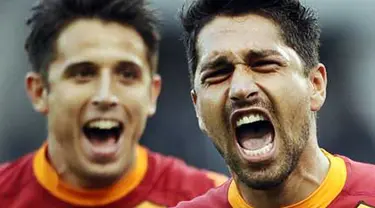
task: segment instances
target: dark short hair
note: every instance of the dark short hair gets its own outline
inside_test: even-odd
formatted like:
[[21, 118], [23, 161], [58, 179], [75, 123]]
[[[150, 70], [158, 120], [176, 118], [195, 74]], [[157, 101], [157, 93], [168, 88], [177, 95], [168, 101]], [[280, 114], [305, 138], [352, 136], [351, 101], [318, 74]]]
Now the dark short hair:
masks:
[[309, 70], [318, 64], [319, 60], [320, 34], [321, 33], [316, 14], [310, 9], [305, 7], [297, 0], [196, 0], [187, 6], [185, 4], [180, 14], [181, 21], [184, 30], [183, 35], [183, 39], [185, 46], [188, 60], [190, 77], [192, 85], [194, 84], [194, 77], [197, 64], [197, 60], [199, 56], [196, 46], [197, 37], [201, 29], [218, 15], [233, 16], [238, 16], [253, 13], [269, 18], [278, 24], [280, 29], [282, 38], [287, 45], [295, 50], [299, 55], [304, 63], [305, 70], [305, 74], [308, 74]]
[[32, 8], [32, 15], [27, 21], [27, 25], [31, 27], [31, 31], [26, 40], [25, 48], [34, 71], [46, 75], [48, 74], [48, 66], [54, 60], [56, 53], [56, 41], [59, 35], [65, 27], [77, 19], [86, 18], [93, 18], [105, 21], [119, 23], [133, 27], [141, 36], [148, 49], [148, 57], [152, 71], [156, 71], [157, 66], [157, 58], [160, 39], [158, 28], [158, 20], [155, 11], [151, 10], [144, 0], [39, 0], [36, 5]]

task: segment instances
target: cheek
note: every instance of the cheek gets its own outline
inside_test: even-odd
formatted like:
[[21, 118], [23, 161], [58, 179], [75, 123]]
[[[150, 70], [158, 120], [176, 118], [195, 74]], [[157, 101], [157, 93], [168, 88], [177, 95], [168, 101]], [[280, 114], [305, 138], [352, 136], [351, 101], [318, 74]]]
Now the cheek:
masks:
[[259, 79], [259, 84], [263, 89], [267, 95], [274, 105], [278, 106], [282, 109], [295, 110], [301, 107], [300, 105], [308, 101], [308, 86], [307, 79], [301, 75], [296, 73], [282, 73], [284, 74], [279, 74], [265, 78]]
[[48, 119], [49, 124], [54, 131], [61, 136], [69, 134], [71, 136], [76, 129], [78, 124], [79, 126], [80, 116], [81, 110], [85, 104], [85, 102], [87, 99], [87, 94], [80, 91], [78, 89], [74, 90], [62, 90], [55, 88], [50, 94], [48, 100], [48, 106], [49, 110]]
[[117, 94], [130, 122], [135, 123], [140, 123], [136, 125], [142, 125], [146, 122], [149, 109], [151, 105], [151, 96], [148, 87], [147, 89], [143, 88], [128, 88], [126, 89], [121, 89], [121, 91], [117, 92]]
[[136, 97], [134, 96], [135, 97], [130, 97], [123, 103], [125, 110], [126, 115], [128, 124], [129, 126], [128, 131], [126, 131], [130, 138], [132, 138], [132, 141], [138, 141], [142, 136], [144, 132], [146, 125], [148, 117], [148, 101], [147, 97], [141, 96]]
[[197, 110], [200, 117], [206, 128], [206, 130], [210, 137], [217, 138], [222, 137], [227, 135], [228, 126], [229, 124], [229, 118], [228, 109], [226, 106], [226, 98], [225, 93], [219, 90], [209, 90], [209, 91], [198, 93], [198, 106]]
[[292, 116], [298, 117], [305, 116], [305, 115], [309, 110], [309, 105], [310, 101], [309, 97], [308, 84], [306, 79], [296, 75], [297, 76], [292, 76], [292, 80], [290, 82], [286, 82], [286, 84], [284, 94], [285, 99], [284, 100], [289, 107], [288, 110]]
[[86, 102], [88, 97], [87, 94], [77, 89], [75, 90], [57, 90], [53, 92], [50, 96], [49, 103], [50, 109], [54, 112], [61, 114], [62, 117], [68, 117], [77, 119], [79, 115], [80, 110], [82, 109]]
[[277, 118], [279, 122], [279, 128], [286, 133], [289, 132], [289, 134], [296, 132], [296, 129], [299, 129], [306, 121], [307, 116], [309, 112], [309, 102], [310, 102], [307, 88], [307, 84], [300, 78], [296, 79], [289, 79], [282, 82], [277, 82], [273, 85], [269, 85], [268, 91], [270, 92], [272, 99], [272, 103]]

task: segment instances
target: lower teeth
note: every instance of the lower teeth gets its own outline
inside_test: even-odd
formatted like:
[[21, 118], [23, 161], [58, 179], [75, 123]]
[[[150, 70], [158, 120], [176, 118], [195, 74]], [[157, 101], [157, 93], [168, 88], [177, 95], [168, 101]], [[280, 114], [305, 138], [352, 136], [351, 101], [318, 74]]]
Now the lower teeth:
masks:
[[270, 151], [271, 151], [272, 147], [273, 147], [273, 143], [270, 143], [265, 146], [259, 149], [255, 150], [253, 150], [243, 149], [245, 153], [246, 154], [253, 157], [255, 156], [259, 156], [267, 153]]

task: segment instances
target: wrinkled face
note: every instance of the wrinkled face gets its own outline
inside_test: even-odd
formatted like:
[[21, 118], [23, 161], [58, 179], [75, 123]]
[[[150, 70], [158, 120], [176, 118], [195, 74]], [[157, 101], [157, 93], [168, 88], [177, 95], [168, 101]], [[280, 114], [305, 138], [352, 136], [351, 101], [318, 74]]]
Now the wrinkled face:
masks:
[[49, 141], [51, 148], [58, 149], [59, 155], [52, 155], [52, 157], [58, 157], [57, 161], [62, 161], [66, 167], [77, 175], [88, 178], [112, 177], [118, 178], [129, 168], [135, 158], [135, 148], [144, 130], [147, 118], [154, 113], [161, 83], [159, 76], [152, 74], [150, 64], [147, 59], [147, 47], [138, 33], [131, 27], [114, 23], [102, 22], [98, 20], [92, 20], [81, 19], [72, 23], [61, 33], [56, 42], [56, 58], [49, 67], [49, 92], [44, 88], [40, 88], [40, 76], [31, 73], [27, 79], [27, 87], [37, 110], [47, 115], [48, 121]]
[[316, 67], [307, 77], [303, 72], [303, 63], [294, 50], [286, 45], [282, 39], [279, 28], [270, 20], [261, 16], [250, 14], [244, 16], [236, 17], [218, 16], [206, 25], [200, 32], [197, 38], [198, 64], [195, 75], [192, 95], [200, 127], [213, 141], [218, 150], [222, 154], [235, 176], [249, 187], [257, 189], [269, 189], [282, 183], [294, 169], [309, 139], [311, 122], [314, 118], [312, 111], [317, 111], [324, 102], [325, 92], [325, 66]]

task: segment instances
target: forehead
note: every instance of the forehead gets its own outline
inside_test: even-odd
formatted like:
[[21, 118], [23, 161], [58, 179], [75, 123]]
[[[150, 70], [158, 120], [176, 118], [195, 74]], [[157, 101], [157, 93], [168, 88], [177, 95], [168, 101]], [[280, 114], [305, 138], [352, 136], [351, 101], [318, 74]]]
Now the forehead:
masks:
[[230, 16], [218, 16], [202, 28], [197, 38], [197, 48], [200, 55], [206, 55], [212, 53], [225, 52], [246, 52], [250, 49], [257, 50], [278, 50], [278, 47], [284, 44], [281, 37], [279, 27], [271, 20], [262, 16], [254, 14], [249, 14], [245, 15], [232, 17]]
[[139, 62], [145, 62], [147, 59], [147, 47], [138, 32], [130, 26], [125, 25], [113, 22], [105, 22], [95, 19], [80, 19], [73, 22], [66, 27], [59, 36], [56, 42], [56, 50], [58, 59], [68, 60], [77, 59], [76, 61], [94, 61], [100, 63], [112, 62], [119, 59], [133, 59]]

